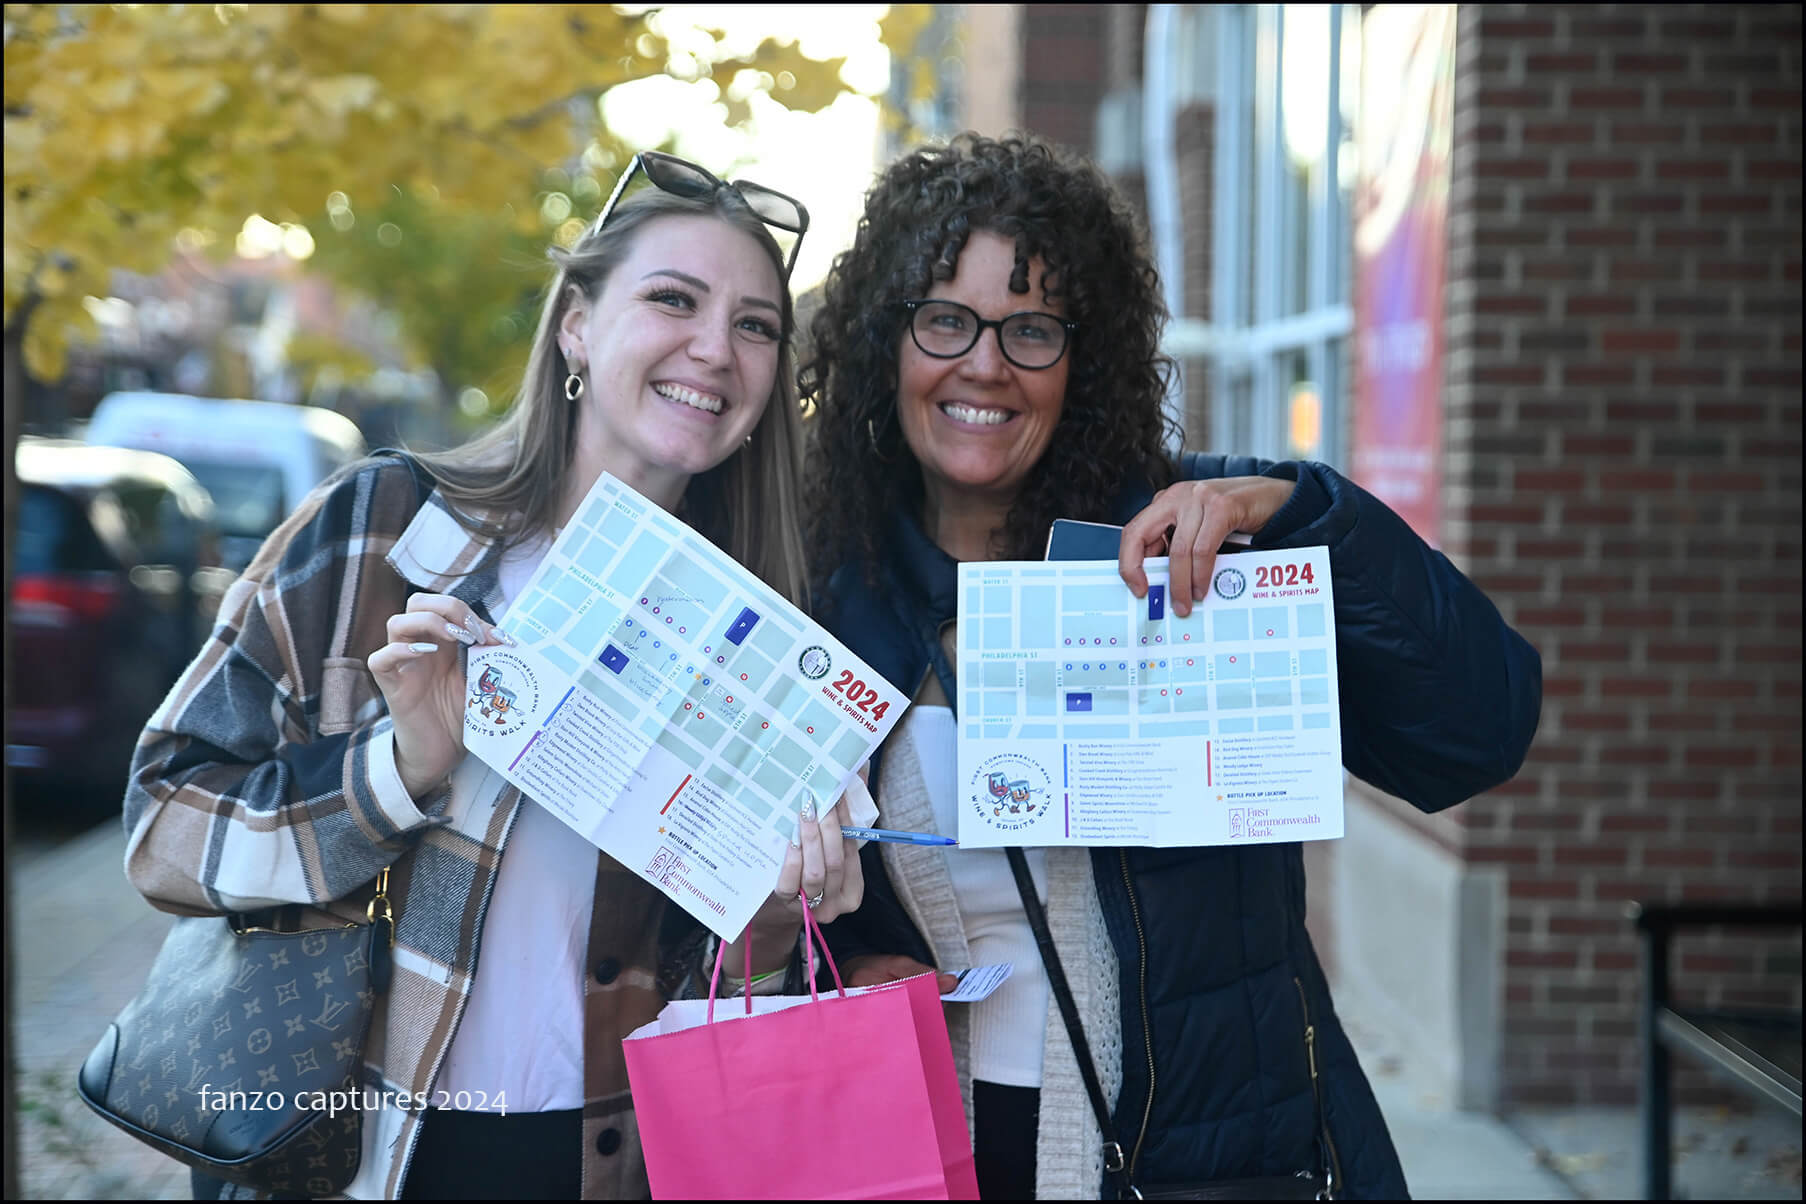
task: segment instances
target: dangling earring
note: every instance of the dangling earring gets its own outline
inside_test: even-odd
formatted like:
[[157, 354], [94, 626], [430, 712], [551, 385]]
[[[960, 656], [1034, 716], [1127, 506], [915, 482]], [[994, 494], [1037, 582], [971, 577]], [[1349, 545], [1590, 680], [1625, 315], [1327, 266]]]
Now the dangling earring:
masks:
[[564, 386], [564, 394], [567, 400], [574, 403], [582, 397], [585, 388], [583, 380], [574, 361], [567, 360], [567, 369], [568, 373]]
[[875, 456], [883, 463], [893, 463], [896, 459], [895, 455], [885, 456], [879, 445], [872, 418], [868, 418], [866, 422], [869, 443]]

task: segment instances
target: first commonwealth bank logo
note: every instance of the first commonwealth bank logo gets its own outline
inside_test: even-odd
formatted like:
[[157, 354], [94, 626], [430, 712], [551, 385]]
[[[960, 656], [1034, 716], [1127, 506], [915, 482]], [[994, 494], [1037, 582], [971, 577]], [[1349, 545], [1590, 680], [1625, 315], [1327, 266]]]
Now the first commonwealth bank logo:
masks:
[[982, 761], [968, 786], [967, 804], [980, 821], [997, 830], [1005, 832], [1021, 831], [1034, 823], [1049, 810], [1052, 795], [1050, 777], [1037, 761], [1029, 757], [1013, 754], [999, 754]]
[[494, 652], [483, 662], [481, 672], [471, 685], [466, 704], [466, 729], [492, 736], [510, 736], [522, 728], [539, 703], [539, 690], [535, 674], [524, 659], [506, 652]]

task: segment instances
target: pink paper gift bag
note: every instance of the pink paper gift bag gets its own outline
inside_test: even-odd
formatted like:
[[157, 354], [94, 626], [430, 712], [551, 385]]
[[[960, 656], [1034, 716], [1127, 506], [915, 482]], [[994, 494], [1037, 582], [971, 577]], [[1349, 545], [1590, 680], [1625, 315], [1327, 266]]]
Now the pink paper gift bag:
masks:
[[978, 1199], [973, 1157], [935, 976], [927, 974], [857, 993], [816, 996], [810, 1001], [778, 1012], [714, 1019], [711, 982], [710, 1022], [692, 1029], [624, 1041], [624, 1052], [652, 1194], [661, 1199]]

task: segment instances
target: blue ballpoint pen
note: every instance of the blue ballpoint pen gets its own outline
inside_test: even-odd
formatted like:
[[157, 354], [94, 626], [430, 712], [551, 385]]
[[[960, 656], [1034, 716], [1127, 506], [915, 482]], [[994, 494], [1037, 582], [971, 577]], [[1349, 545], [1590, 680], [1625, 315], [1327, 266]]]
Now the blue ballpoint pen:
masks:
[[841, 829], [844, 838], [934, 846], [957, 846], [957, 839], [943, 835], [843, 825]]

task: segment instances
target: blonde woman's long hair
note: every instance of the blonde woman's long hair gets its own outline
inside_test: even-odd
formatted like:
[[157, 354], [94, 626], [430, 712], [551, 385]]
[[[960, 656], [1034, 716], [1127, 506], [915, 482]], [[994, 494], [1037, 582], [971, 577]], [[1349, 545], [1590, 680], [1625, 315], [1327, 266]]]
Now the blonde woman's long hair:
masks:
[[591, 399], [565, 400], [566, 367], [557, 342], [561, 322], [576, 290], [593, 302], [646, 226], [662, 217], [710, 216], [750, 235], [769, 256], [782, 284], [782, 339], [774, 386], [749, 442], [717, 466], [690, 479], [679, 516], [796, 605], [807, 606], [808, 574], [800, 520], [801, 422], [795, 377], [794, 316], [782, 253], [767, 227], [730, 189], [721, 189], [709, 198], [685, 198], [649, 187], [620, 202], [601, 229], [590, 228], [574, 247], [548, 252], [558, 267], [542, 309], [520, 389], [511, 408], [493, 428], [457, 448], [437, 453], [416, 453], [468, 531], [510, 547], [553, 529], [563, 481], [575, 454], [578, 408]]

